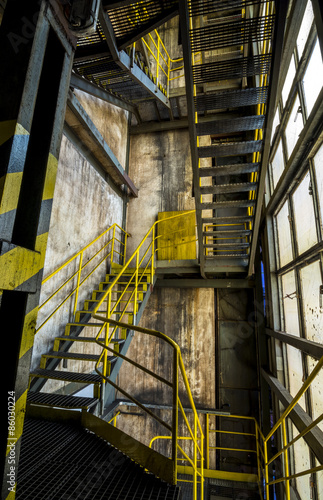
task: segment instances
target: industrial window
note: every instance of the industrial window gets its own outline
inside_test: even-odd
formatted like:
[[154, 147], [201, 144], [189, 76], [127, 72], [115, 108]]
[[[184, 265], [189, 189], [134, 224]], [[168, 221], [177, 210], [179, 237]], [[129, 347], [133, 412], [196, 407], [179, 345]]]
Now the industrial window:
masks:
[[282, 92], [282, 96], [283, 106], [287, 105], [286, 104], [291, 87], [296, 73], [296, 69], [295, 64], [294, 57], [292, 56], [286, 78], [284, 84]]
[[278, 246], [278, 251], [279, 267], [282, 267], [293, 259], [292, 242], [291, 238], [290, 223], [290, 216], [289, 211], [288, 202], [286, 201], [281, 209], [278, 213], [276, 217], [277, 232]]
[[295, 222], [296, 238], [296, 244], [298, 249], [298, 253], [300, 254], [312, 247], [317, 241], [316, 225], [314, 212], [312, 183], [310, 177], [310, 173], [308, 170], [303, 179], [295, 191], [292, 197]]
[[302, 109], [298, 95], [297, 94], [290, 114], [285, 131], [287, 152], [288, 159], [292, 153], [301, 132], [303, 128]]
[[284, 169], [284, 157], [283, 153], [282, 142], [280, 141], [277, 148], [275, 155], [272, 161], [272, 169], [273, 183], [273, 187], [275, 188]]
[[[273, 305], [278, 297], [279, 310], [273, 312], [273, 325], [290, 335], [323, 345], [323, 295], [322, 290], [323, 278], [323, 146], [321, 100], [323, 81], [323, 63], [311, 1], [307, 1], [298, 33], [294, 33], [294, 46], [287, 73], [278, 102], [273, 121], [266, 202], [273, 219], [272, 232], [267, 225], [268, 234], [273, 238], [274, 252], [270, 253], [271, 271], [276, 265], [276, 273], [272, 280], [273, 288]], [[276, 339], [271, 339], [272, 366], [277, 366], [277, 376], [294, 398], [318, 361], [300, 349], [290, 345], [287, 337], [279, 350]], [[319, 374], [298, 403], [313, 421], [323, 413], [323, 369]], [[301, 500], [323, 500], [323, 471], [319, 473], [296, 478], [293, 483]], [[291, 454], [291, 473], [295, 474], [318, 464], [305, 439], [301, 439], [294, 444]], [[300, 433], [290, 419], [288, 428], [290, 440]], [[315, 494], [311, 486], [312, 479], [317, 486]], [[323, 432], [323, 422], [318, 425]]]
[[297, 39], [296, 45], [297, 47], [298, 54], [298, 58], [301, 59], [306, 42], [307, 41], [314, 18], [313, 10], [311, 1], [309, 0], [307, 4], [305, 12], [300, 29]]
[[317, 39], [315, 45], [315, 46], [303, 78], [303, 84], [307, 113], [308, 117], [312, 110], [323, 84], [323, 65], [321, 53], [319, 43]]

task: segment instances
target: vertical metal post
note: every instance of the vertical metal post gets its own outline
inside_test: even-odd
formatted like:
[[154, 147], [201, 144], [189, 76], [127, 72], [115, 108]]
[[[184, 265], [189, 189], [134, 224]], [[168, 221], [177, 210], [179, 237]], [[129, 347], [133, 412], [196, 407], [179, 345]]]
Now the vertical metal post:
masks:
[[110, 268], [112, 271], [112, 267], [114, 256], [114, 250], [115, 238], [116, 226], [114, 223], [113, 232], [111, 248], [111, 253], [110, 264]]
[[264, 441], [264, 450], [265, 468], [265, 486], [266, 500], [270, 500], [269, 495], [269, 477], [268, 468], [269, 470], [268, 461], [268, 449], [267, 444], [268, 442], [267, 437]]
[[[289, 478], [289, 470], [288, 453], [288, 449], [284, 449], [284, 471], [286, 479], [285, 482], [286, 500], [290, 500], [290, 486], [288, 476]], [[284, 447], [286, 447], [288, 443], [287, 440], [286, 423], [286, 419], [283, 419], [282, 424], [283, 444]]]
[[128, 235], [129, 234], [125, 233], [124, 244], [123, 262], [123, 266], [125, 265], [126, 261], [126, 251], [127, 239]]
[[204, 500], [204, 436], [202, 432], [201, 433], [201, 441], [200, 439], [201, 454], [200, 459], [201, 457], [200, 467], [201, 477], [200, 482], [201, 480], [200, 492], [200, 496], [201, 500]]
[[74, 318], [76, 313], [77, 307], [78, 297], [79, 293], [79, 289], [81, 277], [82, 268], [83, 256], [83, 251], [80, 253], [79, 266], [77, 277], [77, 283], [75, 293], [74, 308], [73, 313]]
[[155, 247], [155, 237], [156, 227], [154, 224], [152, 234], [152, 249], [151, 266], [151, 284], [153, 284], [154, 270], [154, 265]]
[[260, 458], [259, 439], [259, 435], [258, 426], [257, 422], [255, 420], [255, 427], [256, 443], [257, 459], [258, 475], [258, 479], [259, 485], [261, 480], [261, 475]]
[[160, 39], [158, 34], [157, 36], [157, 42], [158, 40], [157, 47], [157, 61], [156, 78], [156, 92], [158, 91], [158, 87], [159, 73], [159, 65], [160, 47]]
[[175, 482], [177, 483], [177, 452], [178, 430], [178, 380], [179, 376], [178, 369], [178, 351], [174, 348], [173, 357], [173, 396], [172, 407], [173, 405], [172, 412], [172, 456], [174, 475]]
[[196, 500], [197, 496], [197, 417], [195, 413], [194, 414], [194, 441], [193, 446], [194, 450], [193, 459], [194, 466], [193, 477], [193, 500]]
[[209, 459], [209, 415], [210, 414], [206, 413], [206, 425], [205, 423], [206, 428], [205, 433], [206, 431], [206, 469], [208, 469], [210, 468]]
[[136, 261], [135, 280], [135, 288], [134, 307], [134, 323], [137, 312], [138, 293], [138, 285], [139, 267], [139, 251], [137, 251], [136, 254]]

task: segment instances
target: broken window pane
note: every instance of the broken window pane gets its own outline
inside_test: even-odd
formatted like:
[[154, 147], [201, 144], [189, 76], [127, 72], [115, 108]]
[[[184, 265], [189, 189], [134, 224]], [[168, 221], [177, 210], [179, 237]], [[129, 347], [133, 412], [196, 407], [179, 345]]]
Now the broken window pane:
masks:
[[315, 219], [313, 202], [313, 198], [311, 194], [311, 184], [310, 173], [308, 171], [293, 195], [293, 203], [295, 222], [297, 243], [299, 255], [317, 243], [317, 239]]
[[282, 142], [280, 139], [276, 152], [272, 161], [272, 171], [274, 188], [275, 188], [282, 173], [284, 169], [284, 159], [282, 146]]
[[303, 120], [301, 110], [300, 101], [298, 95], [297, 95], [289, 117], [285, 131], [288, 158], [289, 158], [297, 142], [299, 135], [303, 128]]
[[285, 106], [291, 87], [296, 73], [296, 69], [294, 59], [294, 57], [292, 56], [289, 67], [284, 84], [282, 91], [282, 94], [283, 106]]
[[276, 217], [277, 228], [278, 238], [279, 260], [279, 267], [282, 267], [293, 259], [292, 245], [290, 228], [289, 215], [289, 209], [287, 201], [286, 201], [281, 209], [278, 213]]
[[323, 143], [320, 148], [317, 152], [313, 158], [314, 163], [314, 167], [316, 179], [317, 188], [321, 218], [321, 225], [322, 227], [323, 217]]
[[[295, 469], [295, 473], [296, 473], [311, 469], [311, 465], [309, 452], [309, 448], [303, 437], [301, 438], [292, 445], [294, 460]], [[310, 483], [310, 475], [304, 475], [296, 478], [296, 483], [297, 491], [301, 499], [302, 500], [308, 500], [311, 498]], [[300, 433], [298, 429], [292, 423], [292, 438], [297, 437]]]
[[[322, 344], [323, 342], [323, 302], [320, 298], [320, 287], [322, 284], [322, 279], [320, 262], [317, 261], [301, 269], [300, 273], [302, 292], [302, 299], [305, 324], [305, 334], [307, 339]], [[323, 372], [322, 369], [312, 383], [310, 391], [311, 392], [313, 416], [315, 420], [323, 411]], [[311, 373], [317, 363], [317, 360], [309, 356], [307, 357], [308, 367], [308, 373]], [[323, 422], [319, 426], [323, 431]]]
[[323, 63], [319, 43], [320, 42], [316, 41], [315, 47], [309, 61], [309, 63], [305, 72], [303, 80], [303, 85], [305, 97], [307, 111], [307, 115], [309, 115], [314, 105], [322, 87], [323, 81]]
[[284, 331], [294, 335], [299, 336], [299, 323], [298, 312], [297, 295], [295, 277], [295, 271], [293, 270], [282, 276], [282, 299], [284, 318]]
[[310, 31], [311, 26], [313, 22], [314, 18], [313, 10], [311, 1], [309, 0], [307, 4], [302, 22], [298, 36], [296, 46], [297, 44], [298, 55], [299, 59], [301, 59], [306, 42]]

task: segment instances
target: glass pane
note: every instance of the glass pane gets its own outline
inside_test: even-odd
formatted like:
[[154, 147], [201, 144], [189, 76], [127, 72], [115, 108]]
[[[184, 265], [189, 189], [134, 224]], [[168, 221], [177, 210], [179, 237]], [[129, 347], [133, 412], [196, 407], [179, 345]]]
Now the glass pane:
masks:
[[302, 291], [302, 299], [305, 323], [306, 339], [313, 341], [320, 343], [323, 343], [323, 311], [320, 307], [320, 301], [319, 288], [322, 283], [320, 265], [319, 260], [299, 270], [300, 274]]
[[293, 195], [293, 202], [295, 221], [297, 243], [299, 255], [317, 243], [317, 237], [316, 232], [315, 219], [312, 194], [311, 196], [309, 191], [310, 181], [310, 175], [308, 171], [307, 173], [296, 190]]
[[[302, 355], [300, 350], [291, 346], [287, 344], [288, 375], [289, 383], [289, 390], [292, 396], [295, 397], [297, 393], [301, 388], [304, 382], [303, 377], [303, 372]], [[300, 406], [306, 411], [305, 395], [303, 395], [299, 401]]]
[[296, 73], [296, 69], [294, 59], [294, 57], [292, 57], [286, 77], [283, 88], [282, 93], [283, 106], [285, 106], [292, 84], [294, 78]]
[[312, 54], [303, 79], [303, 85], [305, 97], [307, 112], [308, 117], [315, 103], [323, 84], [323, 63], [319, 43], [317, 40], [314, 50]]
[[292, 247], [290, 227], [289, 216], [289, 210], [287, 202], [285, 203], [279, 212], [276, 217], [278, 238], [279, 258], [279, 267], [282, 267], [293, 259]]
[[[320, 500], [323, 500], [323, 470], [316, 472], [317, 486], [318, 499]], [[316, 458], [315, 460], [315, 465], [316, 467], [321, 465], [321, 464]]]
[[297, 95], [289, 117], [285, 132], [286, 138], [287, 150], [288, 158], [289, 158], [296, 144], [300, 134], [303, 128], [303, 121], [302, 114], [300, 111], [300, 103], [298, 95]]
[[307, 4], [303, 19], [297, 39], [297, 44], [298, 56], [300, 60], [308, 37], [309, 33], [314, 17], [312, 5], [311, 1], [308, 1]]
[[282, 290], [283, 296], [282, 300], [283, 304], [284, 320], [284, 331], [294, 335], [299, 336], [299, 328], [298, 311], [296, 291], [295, 273], [293, 269], [291, 272], [282, 275]]
[[280, 122], [279, 113], [278, 107], [277, 109], [274, 118], [272, 126], [271, 141], [272, 142], [273, 137], [275, 133], [275, 131]]
[[[307, 339], [319, 343], [323, 343], [323, 308], [320, 307], [320, 299], [319, 288], [322, 283], [321, 271], [320, 266], [320, 262], [317, 261], [301, 269], [300, 273], [302, 292], [302, 297], [305, 325], [305, 334]], [[323, 411], [323, 373], [322, 369], [312, 383], [310, 391], [312, 400], [313, 418], [317, 418]], [[318, 361], [307, 355], [308, 369], [308, 373], [311, 373]], [[323, 422], [318, 425], [323, 431]]]
[[[310, 387], [312, 406], [312, 416], [314, 420], [320, 416], [323, 412], [323, 371], [322, 368], [313, 381]], [[319, 361], [309, 356], [307, 357], [308, 367], [308, 373], [310, 374]], [[323, 432], [323, 420], [317, 425]]]
[[314, 167], [316, 178], [319, 202], [321, 217], [321, 224], [322, 226], [323, 218], [323, 145], [322, 145], [316, 154], [313, 159], [314, 161]]
[[275, 188], [282, 173], [284, 169], [284, 159], [283, 155], [282, 142], [280, 141], [277, 148], [275, 155], [272, 162], [272, 169], [274, 188]]
[[[301, 472], [310, 469], [311, 467], [309, 452], [309, 448], [307, 444], [303, 438], [301, 438], [292, 445], [293, 452], [294, 458], [295, 469], [295, 473]], [[297, 490], [301, 500], [308, 500], [311, 498], [310, 483], [310, 475], [305, 475], [300, 477], [296, 478], [296, 484]], [[292, 424], [292, 438], [296, 437], [299, 433], [298, 429]]]

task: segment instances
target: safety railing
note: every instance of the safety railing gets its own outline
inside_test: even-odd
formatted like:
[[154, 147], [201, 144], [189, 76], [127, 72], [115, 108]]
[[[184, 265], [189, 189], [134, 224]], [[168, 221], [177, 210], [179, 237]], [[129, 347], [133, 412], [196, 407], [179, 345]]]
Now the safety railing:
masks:
[[[288, 418], [293, 410], [320, 372], [323, 366], [323, 356], [318, 362], [290, 404], [285, 410], [279, 419], [268, 434], [264, 439], [264, 448], [265, 466], [264, 470], [265, 478], [265, 487], [266, 499], [270, 500], [270, 489], [281, 483], [283, 483], [287, 500], [291, 499], [290, 482], [295, 479], [310, 475], [323, 470], [323, 464], [295, 473], [290, 473], [291, 467], [290, 461], [291, 457], [290, 452], [292, 446], [305, 436], [323, 421], [323, 413], [316, 418], [312, 423], [308, 425], [296, 436], [292, 439], [289, 439], [288, 432]], [[270, 452], [267, 446], [271, 445], [275, 433], [281, 434], [276, 436], [275, 445], [282, 444], [281, 448], [274, 456], [269, 458]], [[275, 461], [282, 459], [283, 473], [282, 477], [277, 477], [277, 472], [280, 466], [275, 466], [276, 474], [274, 478], [272, 470]]]
[[[66, 261], [54, 271], [44, 278], [42, 282], [42, 293], [46, 284], [50, 283], [50, 289], [56, 289], [42, 303], [39, 307], [39, 311], [55, 302], [54, 309], [45, 314], [45, 318], [37, 328], [36, 333], [43, 328], [48, 321], [52, 319], [61, 308], [69, 299], [73, 300], [74, 295], [73, 312], [74, 316], [77, 309], [80, 290], [87, 281], [93, 274], [105, 261], [110, 265], [115, 262], [124, 264], [127, 239], [130, 235], [115, 223]], [[53, 283], [53, 279], [57, 280], [57, 284]]]
[[[137, 333], [160, 339], [172, 349], [172, 363], [173, 367], [172, 374], [172, 379], [168, 380], [120, 353], [106, 344], [105, 340], [100, 340], [98, 335], [96, 341], [102, 348], [102, 353], [96, 364], [96, 371], [105, 381], [111, 385], [123, 395], [170, 432], [170, 436], [166, 438], [171, 440], [172, 450], [171, 458], [173, 466], [173, 475], [176, 484], [178, 477], [177, 459], [179, 453], [189, 462], [193, 469], [193, 500], [197, 500], [197, 484], [200, 483], [200, 498], [204, 500], [204, 477], [203, 462], [204, 436], [190, 388], [179, 346], [170, 338], [163, 333], [155, 330], [143, 328], [134, 325], [130, 328]], [[104, 373], [102, 369], [102, 364], [104, 357], [106, 351], [122, 359], [168, 387], [171, 391], [172, 409], [172, 418], [170, 424], [157, 415], [116, 383], [112, 382]], [[191, 457], [183, 448], [180, 443], [182, 439], [179, 435], [179, 416], [181, 416], [188, 432], [189, 438], [193, 444], [193, 451]], [[179, 393], [180, 382], [182, 382], [183, 391], [189, 402], [191, 411], [193, 412], [193, 425], [190, 424], [189, 419], [184, 409], [182, 401]], [[101, 315], [95, 314], [93, 318], [119, 328], [126, 328], [130, 326], [125, 323], [115, 321]]]
[[184, 77], [184, 69], [183, 58], [172, 59], [169, 54], [157, 30], [155, 30], [141, 39], [143, 44], [151, 55], [156, 66], [156, 85], [162, 83], [166, 88], [166, 95], [169, 96], [170, 82], [179, 78]]

